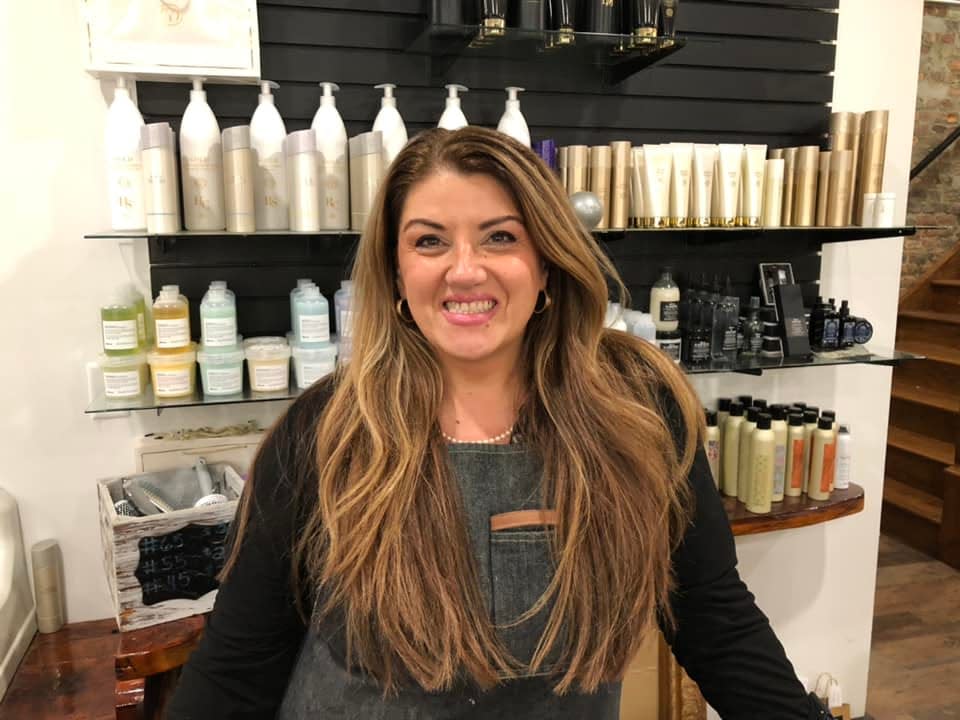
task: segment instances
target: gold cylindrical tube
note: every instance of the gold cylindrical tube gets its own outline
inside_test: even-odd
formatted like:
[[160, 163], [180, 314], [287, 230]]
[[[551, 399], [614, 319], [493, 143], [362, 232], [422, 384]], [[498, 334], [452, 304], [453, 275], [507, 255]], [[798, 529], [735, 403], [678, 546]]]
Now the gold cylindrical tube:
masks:
[[883, 178], [889, 119], [889, 111], [884, 110], [866, 112], [863, 121], [863, 127], [861, 135], [861, 149], [858, 176], [859, 183], [856, 190], [858, 196], [855, 200], [855, 208], [854, 221], [859, 225], [864, 193], [882, 193]]
[[803, 146], [798, 149], [795, 164], [795, 172], [793, 204], [793, 226], [810, 227], [814, 225], [816, 218], [817, 186], [817, 176], [819, 168], [819, 155], [820, 151], [818, 146]]
[[773, 148], [769, 150], [768, 159], [784, 159], [784, 148]]
[[851, 189], [850, 184], [851, 175], [850, 170], [853, 158], [853, 150], [832, 150], [831, 155], [829, 173], [829, 185], [827, 197], [826, 227], [841, 227], [848, 224], [847, 211]]
[[781, 211], [784, 183], [784, 158], [767, 159], [765, 173], [764, 186], [763, 209], [761, 223], [764, 227], [781, 227]]
[[[860, 127], [862, 119], [862, 114], [850, 112], [837, 112], [831, 114], [829, 135], [830, 139], [830, 147], [832, 151], [848, 150], [853, 152], [854, 165], [850, 168], [851, 176], [846, 184], [851, 188], [855, 181], [853, 174], [856, 168], [856, 159], [860, 141]], [[852, 193], [847, 193], [849, 206], [842, 224], [847, 225], [851, 224], [854, 208], [854, 198]]]
[[600, 221], [595, 228], [599, 230], [610, 228], [611, 206], [611, 146], [603, 146], [594, 146], [590, 148], [590, 191], [597, 197], [601, 204], [602, 212]]
[[610, 194], [611, 198], [609, 220], [609, 227], [613, 229], [624, 229], [629, 225], [630, 204], [630, 174], [632, 162], [631, 153], [631, 143], [627, 141], [612, 141], [608, 147], [611, 167]]
[[585, 145], [571, 145], [568, 149], [568, 177], [567, 186], [568, 196], [577, 192], [589, 190], [589, 147]]
[[793, 226], [793, 208], [795, 189], [795, 173], [798, 147], [784, 148], [784, 186], [781, 207], [781, 224], [785, 227]]
[[558, 171], [562, 185], [569, 195], [568, 186], [568, 166], [569, 150], [568, 146], [562, 146], [558, 148], [557, 162], [558, 164]]
[[[853, 124], [853, 136], [851, 149], [853, 153], [849, 172], [850, 176], [848, 182], [849, 191], [848, 196], [848, 207], [846, 221], [846, 225], [855, 225], [854, 218], [855, 207], [859, 216], [859, 207], [856, 203], [856, 190], [858, 182], [858, 171], [862, 146], [862, 129], [864, 113], [854, 113]], [[862, 194], [860, 199], [862, 207]]]
[[829, 170], [831, 159], [831, 151], [820, 152], [819, 159], [818, 188], [816, 206], [816, 219], [815, 223], [817, 227], [822, 227], [826, 226], [826, 220], [828, 204], [829, 174]]

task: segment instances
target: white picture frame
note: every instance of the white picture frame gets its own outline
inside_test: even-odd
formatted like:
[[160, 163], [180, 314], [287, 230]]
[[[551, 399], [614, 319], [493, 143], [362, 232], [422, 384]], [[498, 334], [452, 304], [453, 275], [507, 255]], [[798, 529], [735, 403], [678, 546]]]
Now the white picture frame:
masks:
[[154, 80], [177, 80], [193, 76], [238, 82], [259, 80], [260, 74], [259, 29], [255, 0], [79, 0], [81, 11], [83, 45], [86, 70], [96, 76], [123, 74]]

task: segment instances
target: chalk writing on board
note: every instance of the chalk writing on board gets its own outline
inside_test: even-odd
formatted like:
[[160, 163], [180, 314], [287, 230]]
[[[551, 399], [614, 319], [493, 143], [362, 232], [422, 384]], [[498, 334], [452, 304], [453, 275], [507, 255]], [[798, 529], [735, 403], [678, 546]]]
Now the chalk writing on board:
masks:
[[177, 531], [163, 535], [140, 538], [139, 543], [140, 558], [135, 574], [142, 588], [144, 605], [148, 606], [170, 599], [197, 599], [218, 587], [216, 576], [223, 567], [225, 558], [225, 543], [229, 527], [229, 522], [211, 526], [189, 525]]

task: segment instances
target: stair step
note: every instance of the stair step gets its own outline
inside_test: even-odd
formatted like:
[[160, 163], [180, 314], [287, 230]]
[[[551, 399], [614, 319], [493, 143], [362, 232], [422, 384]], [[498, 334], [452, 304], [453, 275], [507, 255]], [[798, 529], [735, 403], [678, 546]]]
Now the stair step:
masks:
[[922, 356], [930, 360], [955, 366], [960, 368], [960, 347], [916, 340], [912, 341], [897, 342], [897, 350]]
[[895, 398], [911, 402], [940, 410], [951, 412], [960, 412], [960, 397], [947, 395], [941, 392], [895, 377], [893, 382], [891, 394]]
[[960, 313], [946, 313], [923, 310], [901, 310], [898, 314], [899, 318], [903, 318], [934, 322], [960, 326]]
[[954, 444], [932, 438], [894, 426], [890, 426], [888, 432], [888, 445], [895, 448], [933, 461], [948, 466], [954, 464]]
[[960, 312], [938, 312], [934, 310], [900, 310], [898, 314], [897, 340], [899, 344], [914, 342], [935, 342], [949, 346], [960, 347]]
[[931, 282], [928, 302], [924, 306], [926, 309], [942, 313], [955, 313], [960, 312], [960, 280], [937, 280]]
[[960, 279], [941, 279], [937, 280], [932, 280], [931, 283], [933, 286], [942, 287], [956, 288], [960, 288]]
[[937, 526], [941, 524], [943, 512], [943, 503], [941, 499], [887, 476], [884, 483], [883, 496], [883, 502], [891, 504], [901, 510]]

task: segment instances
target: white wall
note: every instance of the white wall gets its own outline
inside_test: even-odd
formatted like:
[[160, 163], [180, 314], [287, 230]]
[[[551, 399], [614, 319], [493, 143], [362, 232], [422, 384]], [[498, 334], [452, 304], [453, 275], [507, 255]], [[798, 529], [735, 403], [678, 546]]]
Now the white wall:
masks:
[[[133, 249], [112, 241], [83, 240], [83, 233], [107, 228], [103, 132], [108, 93], [81, 69], [79, 3], [41, 0], [33, 2], [0, 2], [0, 75], [5, 79], [4, 99], [0, 106], [0, 151], [5, 170], [0, 175], [0, 305], [4, 332], [0, 357], [2, 412], [0, 416], [0, 456], [4, 458], [0, 482], [19, 502], [27, 549], [39, 539], [57, 538], [63, 550], [70, 622], [105, 617], [113, 614], [102, 569], [94, 480], [133, 470], [132, 438], [159, 429], [231, 424], [251, 418], [267, 424], [278, 411], [279, 402], [228, 410], [166, 410], [160, 417], [148, 412], [98, 421], [82, 414], [86, 404], [84, 363], [98, 354], [98, 306], [111, 286], [129, 276], [126, 268], [134, 266]], [[142, 260], [144, 247], [138, 247], [135, 254]]]
[[[737, 542], [741, 571], [785, 646], [798, 671], [814, 682], [818, 673], [828, 670], [838, 679], [855, 717], [865, 713], [891, 373], [889, 368], [865, 366], [842, 367], [768, 373], [763, 378], [697, 378], [696, 385], [706, 403], [721, 395], [749, 394], [787, 402], [798, 400], [836, 410], [841, 420], [851, 423], [854, 439], [853, 481], [866, 488], [865, 510], [859, 515], [804, 529], [741, 538]], [[922, 0], [841, 0], [833, 103], [836, 110], [856, 111], [890, 108], [891, 116], [884, 190], [897, 193], [897, 222], [904, 221], [910, 164], [922, 19]], [[822, 295], [849, 299], [853, 312], [868, 317], [875, 325], [875, 348], [894, 346], [902, 242], [896, 238], [826, 246], [823, 257]]]

